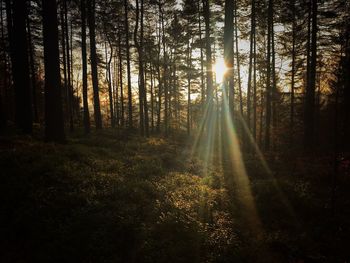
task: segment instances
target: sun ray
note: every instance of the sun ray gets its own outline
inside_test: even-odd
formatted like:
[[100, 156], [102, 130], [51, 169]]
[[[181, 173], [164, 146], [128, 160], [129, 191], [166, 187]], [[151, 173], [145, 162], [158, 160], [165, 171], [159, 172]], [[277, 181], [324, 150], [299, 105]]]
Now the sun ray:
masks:
[[290, 215], [294, 221], [294, 223], [299, 224], [301, 223], [297, 217], [293, 207], [291, 205], [288, 200], [288, 199], [280, 188], [277, 181], [264, 156], [264, 155], [260, 149], [248, 127], [244, 119], [238, 111], [238, 117], [243, 128], [243, 132], [247, 135], [248, 139], [249, 146], [253, 147], [254, 152], [264, 171], [266, 175], [270, 178], [272, 183], [280, 198], [280, 200], [287, 209]]
[[222, 98], [222, 110], [224, 125], [222, 132], [222, 137], [223, 136], [227, 144], [228, 154], [227, 158], [230, 164], [232, 172], [232, 179], [238, 190], [236, 194], [242, 207], [247, 219], [248, 224], [257, 237], [260, 237], [262, 233], [262, 227], [258, 213], [255, 205], [255, 201], [252, 192], [249, 179], [244, 163], [236, 131], [234, 124], [232, 120], [231, 111], [229, 108], [229, 105], [227, 95], [223, 91]]
[[[200, 120], [197, 132], [192, 138], [190, 142], [190, 158], [197, 157], [203, 162], [202, 176], [210, 176], [212, 168], [217, 169], [220, 167], [223, 174], [222, 182], [229, 183], [231, 182], [236, 200], [241, 208], [242, 213], [252, 231], [258, 239], [263, 233], [263, 227], [257, 210], [254, 196], [251, 187], [251, 183], [245, 165], [236, 128], [237, 123], [242, 128], [242, 132], [248, 136], [246, 136], [248, 143], [262, 166], [265, 173], [271, 178], [282, 203], [287, 207], [293, 220], [297, 220], [295, 213], [280, 188], [260, 149], [252, 135], [243, 117], [239, 112], [235, 112], [235, 118], [233, 119], [223, 79], [227, 70], [223, 61], [219, 59], [212, 69], [216, 74], [217, 83], [222, 87], [219, 98], [220, 102], [211, 101], [211, 103], [205, 103], [203, 116]], [[231, 178], [227, 182], [227, 177]]]

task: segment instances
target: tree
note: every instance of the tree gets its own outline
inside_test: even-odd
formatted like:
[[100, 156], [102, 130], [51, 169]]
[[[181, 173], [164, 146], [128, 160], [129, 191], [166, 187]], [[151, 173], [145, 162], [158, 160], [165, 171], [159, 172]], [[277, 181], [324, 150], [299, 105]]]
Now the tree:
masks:
[[[123, 60], [122, 53], [121, 38], [121, 34], [119, 30], [118, 32], [118, 52], [119, 68], [119, 77], [120, 95], [120, 100], [121, 110], [120, 123], [123, 128], [125, 124], [125, 118], [124, 99], [124, 95], [123, 76]], [[118, 76], [116, 77], [118, 80]], [[118, 75], [118, 73], [116, 73], [117, 75]]]
[[102, 121], [100, 105], [99, 88], [98, 76], [97, 63], [96, 40], [95, 31], [95, 10], [96, 0], [87, 0], [88, 6], [87, 8], [88, 12], [88, 23], [90, 38], [90, 51], [91, 65], [92, 79], [93, 89], [94, 109], [94, 113], [96, 129], [101, 129], [102, 127]]
[[[146, 123], [146, 115], [145, 106], [147, 103], [145, 89], [144, 68], [143, 55], [143, 23], [144, 5], [143, 0], [141, 0], [141, 10], [140, 12], [139, 2], [140, 1], [136, 0], [136, 22], [134, 34], [134, 41], [136, 48], [138, 52], [139, 72], [139, 113], [140, 129], [141, 135], [145, 135], [145, 131], [147, 136], [148, 134], [148, 128], [146, 127], [149, 123]], [[138, 40], [138, 32], [139, 22], [140, 24], [140, 40]], [[140, 21], [139, 20], [140, 15], [141, 16]]]
[[82, 77], [83, 91], [82, 89], [83, 97], [83, 106], [84, 114], [83, 112], [84, 129], [86, 134], [90, 133], [90, 118], [88, 102], [88, 92], [87, 71], [87, 53], [86, 48], [87, 50], [86, 43], [86, 0], [81, 0], [81, 41], [82, 63]]
[[205, 31], [206, 51], [206, 68], [207, 72], [206, 76], [207, 86], [207, 95], [206, 93], [207, 98], [207, 102], [210, 106], [211, 105], [213, 100], [213, 83], [212, 62], [212, 52], [210, 36], [211, 36], [210, 29], [211, 28], [210, 21], [210, 9], [209, 0], [202, 0], [203, 4], [203, 12], [205, 23]]
[[234, 32], [235, 46], [236, 54], [237, 76], [238, 87], [240, 106], [240, 113], [243, 117], [243, 99], [242, 90], [241, 75], [240, 70], [241, 72], [241, 66], [239, 48], [238, 28], [238, 24], [237, 20], [238, 16], [238, 11], [237, 13], [238, 8], [237, 1], [234, 1]]
[[62, 142], [65, 140], [63, 116], [61, 97], [61, 83], [59, 57], [58, 34], [57, 7], [56, 0], [42, 0], [43, 18], [43, 31], [44, 53], [45, 75], [45, 136], [48, 141]]
[[33, 120], [36, 122], [40, 121], [39, 120], [38, 112], [37, 91], [37, 85], [36, 80], [37, 76], [36, 72], [35, 61], [34, 56], [35, 58], [35, 50], [33, 40], [32, 29], [31, 24], [30, 13], [31, 5], [31, 1], [28, 1], [28, 7], [26, 21], [27, 32], [28, 50], [30, 70], [31, 90], [32, 99], [33, 113]]
[[128, 112], [129, 128], [133, 127], [133, 115], [132, 96], [131, 78], [130, 59], [130, 55], [129, 36], [129, 30], [128, 11], [128, 0], [124, 0], [124, 14], [125, 30], [125, 34], [126, 52], [127, 72], [128, 92]]
[[233, 112], [234, 87], [234, 81], [233, 70], [234, 66], [233, 41], [233, 35], [234, 31], [233, 27], [234, 19], [234, 2], [229, 0], [225, 0], [225, 17], [224, 40], [224, 59], [227, 69], [228, 69], [224, 77], [224, 84], [226, 95], [228, 95], [230, 103], [230, 108], [232, 114]]
[[68, 22], [68, 16], [67, 1], [62, 1], [62, 10], [64, 17], [63, 16], [62, 26], [65, 29], [61, 31], [63, 35], [62, 37], [62, 41], [66, 43], [64, 45], [66, 49], [64, 53], [66, 56], [65, 60], [67, 65], [66, 68], [67, 72], [66, 73], [67, 77], [66, 82], [66, 90], [67, 102], [66, 100], [68, 110], [67, 115], [68, 113], [70, 131], [74, 131], [74, 122], [73, 118], [74, 118], [73, 114], [74, 97], [73, 93], [72, 78], [71, 71], [72, 73], [71, 56], [71, 48], [69, 35]]
[[344, 87], [344, 96], [343, 111], [345, 116], [344, 117], [344, 122], [343, 133], [345, 138], [344, 139], [344, 149], [348, 151], [350, 151], [350, 139], [348, 135], [350, 132], [350, 17], [347, 17], [347, 22], [344, 31], [344, 45], [345, 53], [343, 69]]
[[308, 59], [307, 63], [308, 67], [307, 76], [307, 81], [305, 99], [304, 126], [304, 146], [305, 150], [309, 150], [313, 148], [315, 142], [314, 137], [315, 122], [314, 118], [315, 110], [315, 94], [316, 82], [317, 42], [317, 0], [311, 0], [310, 4], [309, 21], [311, 20], [311, 36], [307, 35], [309, 40], [307, 49], [308, 51]]
[[291, 76], [291, 85], [290, 114], [290, 142], [292, 146], [293, 144], [294, 128], [295, 102], [295, 79], [296, 59], [296, 10], [295, 3], [292, 3], [292, 15], [293, 19], [292, 24], [292, 55]]
[[26, 29], [27, 5], [26, 0], [16, 0], [12, 4], [10, 0], [6, 2], [13, 15], [13, 32], [15, 32], [10, 39], [10, 43], [12, 52], [12, 63], [13, 79], [15, 95], [15, 119], [17, 127], [27, 134], [32, 134], [32, 107], [31, 98], [30, 81], [28, 57], [28, 45]]
[[265, 149], [268, 150], [270, 149], [270, 143], [271, 109], [272, 92], [271, 81], [271, 52], [273, 24], [273, 0], [269, 0], [268, 3], [268, 7], [267, 28], [267, 55], [266, 68], [267, 66], [266, 75], [266, 113], [265, 134]]
[[248, 73], [248, 77], [247, 98], [247, 124], [250, 130], [251, 126], [251, 99], [252, 87], [253, 69], [253, 61], [255, 57], [254, 48], [255, 42], [254, 44], [255, 34], [255, 26], [256, 28], [255, 19], [255, 0], [252, 0], [251, 12], [251, 16], [250, 43], [249, 64]]
[[[107, 43], [105, 43], [106, 64], [106, 80], [108, 84], [108, 88], [109, 104], [110, 117], [111, 127], [113, 128], [115, 127], [116, 119], [114, 113], [113, 93], [112, 81], [111, 62], [112, 64], [113, 54], [113, 48], [112, 43], [110, 39], [106, 30], [105, 28], [105, 32], [108, 44], [110, 48], [110, 54], [108, 59]], [[117, 106], [117, 117], [119, 117], [118, 108]]]
[[[197, 29], [195, 25], [198, 18], [197, 14], [198, 12], [198, 7], [196, 2], [187, 0], [188, 1], [184, 1], [183, 8], [182, 16], [183, 20], [183, 27], [176, 14], [173, 21], [172, 32], [174, 45], [173, 49], [176, 51], [174, 55], [174, 59], [179, 60], [178, 56], [182, 53], [186, 54], [184, 61], [180, 64], [183, 64], [182, 68], [187, 78], [187, 132], [188, 136], [191, 132], [192, 126], [192, 104], [191, 100], [192, 86], [194, 81], [195, 75], [195, 69], [193, 63], [193, 59], [194, 39], [196, 35], [196, 29]], [[184, 45], [186, 49], [184, 53], [181, 49]], [[203, 96], [203, 86], [200, 94]], [[185, 35], [182, 35], [182, 32], [185, 32]], [[175, 67], [177, 61], [174, 61]], [[200, 99], [203, 100], [204, 96]]]

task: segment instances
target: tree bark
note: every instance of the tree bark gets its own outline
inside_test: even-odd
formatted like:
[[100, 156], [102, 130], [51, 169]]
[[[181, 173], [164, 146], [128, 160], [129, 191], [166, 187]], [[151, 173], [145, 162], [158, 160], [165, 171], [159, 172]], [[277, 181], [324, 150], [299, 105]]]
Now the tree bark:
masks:
[[167, 81], [168, 75], [168, 68], [167, 64], [168, 62], [168, 58], [166, 48], [165, 28], [164, 15], [161, 4], [159, 4], [159, 8], [161, 21], [162, 43], [163, 51], [163, 73], [162, 86], [164, 94], [164, 127], [166, 136], [168, 133], [169, 127], [169, 120], [168, 122], [169, 116], [169, 93], [168, 84], [169, 82]]
[[115, 128], [115, 121], [114, 108], [113, 97], [112, 84], [111, 65], [112, 60], [113, 56], [113, 49], [112, 44], [108, 38], [107, 36], [109, 47], [110, 45], [110, 56], [108, 60], [107, 43], [105, 44], [106, 48], [106, 71], [108, 86], [109, 105], [110, 113], [110, 117], [111, 127], [114, 128]]
[[150, 63], [150, 82], [151, 80], [150, 87], [150, 91], [151, 107], [151, 131], [154, 132], [154, 79], [153, 81], [154, 77], [153, 68], [152, 63]]
[[[1, 28], [1, 43], [3, 70], [3, 83], [2, 81], [3, 86], [3, 90], [0, 90], [0, 130], [6, 127], [7, 121], [7, 110], [5, 104], [6, 96], [6, 92], [8, 84], [7, 82], [8, 74], [8, 68], [5, 39], [4, 30], [5, 25], [4, 24], [4, 20], [3, 13], [2, 11], [0, 12]], [[1, 10], [4, 10], [3, 9], [3, 1], [1, 1]]]
[[120, 96], [121, 114], [121, 123], [120, 123], [123, 128], [125, 124], [125, 115], [124, 102], [124, 98], [123, 79], [123, 60], [122, 55], [121, 40], [121, 36], [119, 32], [118, 42], [119, 46], [118, 51], [119, 69], [119, 76], [120, 92]]
[[35, 58], [35, 52], [32, 35], [30, 20], [29, 14], [29, 10], [31, 6], [30, 1], [28, 1], [28, 8], [26, 20], [27, 28], [28, 42], [29, 50], [28, 48], [29, 55], [31, 83], [32, 104], [34, 121], [37, 122], [39, 121], [38, 110], [37, 97], [37, 93], [36, 76], [35, 61], [34, 56]]
[[233, 3], [235, 3], [234, 12], [234, 26], [235, 42], [236, 54], [237, 72], [238, 87], [239, 91], [240, 109], [241, 116], [243, 116], [243, 101], [242, 88], [240, 70], [240, 62], [239, 51], [239, 47], [238, 42], [239, 44], [238, 37], [238, 29], [237, 16], [238, 18], [237, 11], [238, 7], [237, 6], [237, 0]]
[[254, 9], [254, 17], [253, 22], [254, 24], [253, 29], [254, 31], [253, 36], [253, 52], [254, 56], [253, 61], [253, 90], [254, 94], [253, 101], [253, 136], [254, 140], [257, 140], [257, 80], [256, 76], [257, 70], [256, 52], [256, 13], [255, 8], [256, 10], [255, 3], [256, 5], [255, 0], [253, 0], [253, 4], [252, 8]]
[[200, 49], [200, 68], [201, 86], [201, 98], [202, 110], [205, 110], [205, 106], [204, 108], [205, 102], [205, 98], [206, 90], [205, 92], [204, 73], [204, 56], [203, 52], [202, 33], [201, 14], [200, 1], [198, 1], [198, 22]]
[[247, 97], [247, 124], [249, 129], [251, 129], [251, 95], [252, 89], [251, 91], [252, 84], [253, 66], [254, 46], [254, 40], [255, 20], [255, 0], [252, 0], [251, 15], [251, 23], [250, 42], [250, 50], [249, 61], [248, 78]]
[[65, 36], [63, 37], [63, 41], [65, 41], [66, 52], [67, 72], [67, 91], [68, 101], [67, 99], [68, 104], [68, 108], [69, 112], [68, 111], [69, 119], [69, 123], [70, 131], [74, 131], [73, 112], [73, 92], [71, 72], [71, 59], [70, 52], [71, 54], [70, 46], [68, 24], [68, 18], [67, 1], [62, 1], [63, 3], [64, 17], [64, 30]]
[[210, 35], [211, 35], [210, 30], [210, 11], [209, 0], [202, 0], [203, 6], [205, 25], [205, 31], [206, 51], [206, 68], [207, 72], [206, 76], [207, 86], [206, 97], [207, 95], [207, 102], [210, 106], [211, 105], [213, 101], [213, 83], [212, 62], [212, 53]]
[[15, 119], [17, 127], [23, 132], [27, 134], [32, 134], [32, 110], [31, 95], [30, 82], [28, 58], [28, 45], [26, 29], [26, 21], [25, 21], [27, 14], [27, 4], [25, 0], [17, 0], [12, 3], [13, 19], [13, 32], [15, 32], [12, 37], [13, 55], [13, 63], [12, 67], [13, 73], [13, 78], [15, 97]]
[[97, 64], [96, 43], [95, 36], [95, 0], [88, 0], [88, 24], [90, 36], [90, 43], [91, 63], [92, 81], [93, 87], [94, 109], [94, 113], [96, 129], [102, 129], [102, 122], [100, 106], [99, 89], [98, 77]]
[[161, 52], [161, 18], [160, 20], [161, 14], [161, 8], [159, 5], [159, 23], [158, 38], [158, 42], [157, 46], [158, 46], [157, 65], [158, 85], [158, 98], [157, 117], [157, 123], [156, 128], [157, 132], [160, 132], [161, 115], [162, 101], [162, 86], [161, 67], [161, 58], [160, 60]]
[[269, 151], [270, 147], [270, 137], [271, 115], [271, 34], [272, 28], [273, 4], [273, 0], [269, 0], [268, 3], [268, 9], [267, 30], [268, 30], [267, 35], [267, 55], [266, 64], [267, 68], [266, 81], [266, 108], [265, 133], [265, 150]]
[[290, 145], [293, 146], [294, 138], [294, 119], [295, 89], [295, 74], [296, 54], [296, 33], [295, 8], [295, 3], [292, 3], [292, 13], [293, 17], [292, 26], [292, 56], [291, 77], [291, 88], [290, 109]]
[[129, 123], [128, 124], [131, 129], [133, 126], [133, 115], [132, 96], [131, 78], [130, 59], [130, 54], [129, 35], [129, 31], [128, 12], [128, 0], [124, 0], [124, 10], [125, 30], [125, 34], [126, 48], [126, 52], [127, 72], [128, 92], [128, 119]]
[[234, 30], [233, 26], [234, 22], [234, 2], [230, 0], [225, 0], [225, 12], [224, 45], [224, 58], [225, 64], [227, 68], [227, 71], [224, 77], [224, 85], [226, 96], [228, 95], [230, 108], [229, 106], [230, 112], [231, 116], [234, 109], [234, 78], [233, 71], [234, 65], [233, 42], [233, 36]]
[[144, 0], [141, 0], [141, 10], [140, 16], [141, 14], [140, 20], [141, 24], [140, 29], [140, 44], [141, 58], [140, 62], [141, 68], [141, 72], [140, 74], [142, 78], [141, 86], [142, 90], [143, 101], [144, 113], [144, 118], [145, 134], [148, 138], [149, 134], [149, 118], [148, 111], [147, 90], [145, 77], [146, 73], [145, 67], [144, 56]]
[[277, 122], [277, 105], [278, 93], [276, 79], [275, 58], [276, 57], [275, 52], [275, 43], [274, 22], [274, 8], [272, 5], [272, 11], [271, 26], [270, 31], [271, 29], [271, 67], [272, 73], [271, 71], [272, 82], [272, 86], [271, 90], [272, 96], [271, 101], [272, 105], [272, 140], [273, 148], [276, 152], [276, 142]]
[[305, 104], [304, 123], [304, 150], [311, 150], [314, 146], [315, 141], [314, 130], [314, 122], [315, 100], [316, 73], [317, 51], [317, 0], [311, 0], [311, 40], [309, 49], [310, 49], [309, 61], [308, 63], [309, 67], [309, 71], [306, 90]]
[[60, 63], [59, 58], [58, 32], [57, 9], [56, 0], [42, 0], [43, 16], [43, 31], [44, 53], [45, 75], [45, 136], [48, 141], [62, 142], [65, 140], [63, 116], [62, 108], [61, 95]]
[[190, 135], [191, 129], [191, 73], [192, 67], [192, 50], [190, 44], [190, 39], [188, 39], [187, 54], [187, 59], [188, 69], [187, 76], [188, 74], [187, 83], [187, 134]]
[[83, 91], [82, 89], [83, 97], [83, 106], [84, 116], [83, 120], [84, 124], [84, 130], [86, 134], [90, 133], [90, 118], [88, 102], [88, 92], [87, 71], [87, 57], [86, 36], [86, 0], [81, 0], [81, 36], [82, 36], [81, 40], [82, 44], [81, 48], [82, 54], [82, 77]]

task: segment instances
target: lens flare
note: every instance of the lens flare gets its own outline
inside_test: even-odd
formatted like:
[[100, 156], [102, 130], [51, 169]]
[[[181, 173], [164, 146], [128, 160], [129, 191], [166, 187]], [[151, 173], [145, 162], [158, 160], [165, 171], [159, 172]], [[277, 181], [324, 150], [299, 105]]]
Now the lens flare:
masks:
[[217, 83], [221, 83], [223, 80], [225, 74], [227, 70], [227, 68], [226, 66], [223, 58], [219, 58], [213, 66], [213, 72], [214, 72], [216, 77], [216, 81]]

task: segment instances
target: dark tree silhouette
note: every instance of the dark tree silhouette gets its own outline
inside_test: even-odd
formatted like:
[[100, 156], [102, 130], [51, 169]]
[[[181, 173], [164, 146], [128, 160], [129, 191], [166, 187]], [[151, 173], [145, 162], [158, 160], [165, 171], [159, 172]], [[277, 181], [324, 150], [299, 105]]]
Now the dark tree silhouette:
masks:
[[125, 34], [126, 52], [127, 72], [128, 92], [128, 118], [129, 124], [128, 122], [129, 127], [133, 127], [133, 114], [132, 95], [131, 78], [130, 59], [130, 54], [129, 35], [129, 20], [128, 15], [129, 11], [128, 0], [124, 0], [124, 12], [125, 30]]
[[315, 129], [315, 99], [316, 79], [317, 45], [317, 5], [318, 7], [317, 0], [310, 0], [309, 22], [309, 26], [311, 31], [311, 35], [308, 35], [308, 48], [307, 46], [308, 54], [308, 58], [307, 65], [308, 65], [306, 90], [305, 101], [304, 126], [304, 147], [307, 151], [313, 148], [315, 141], [314, 135]]
[[42, 0], [43, 18], [43, 29], [44, 51], [45, 75], [45, 134], [46, 140], [51, 141], [62, 142], [65, 140], [63, 116], [61, 97], [61, 82], [60, 69], [59, 56], [58, 33], [57, 8], [56, 0]]
[[[15, 95], [15, 118], [18, 129], [19, 128], [25, 133], [29, 134], [32, 133], [32, 109], [31, 96], [30, 81], [28, 57], [28, 45], [26, 29], [27, 5], [26, 0], [20, 0], [12, 2], [13, 24], [12, 29], [14, 33], [10, 39], [10, 43], [12, 52], [12, 61], [13, 79]], [[11, 6], [11, 1], [7, 1], [7, 4]]]
[[225, 0], [225, 17], [224, 40], [224, 58], [226, 66], [228, 70], [225, 75], [224, 83], [225, 85], [225, 90], [226, 94], [229, 98], [229, 102], [231, 113], [233, 113], [234, 93], [234, 65], [233, 42], [233, 35], [234, 31], [233, 27], [234, 21], [234, 2], [229, 0]]
[[95, 26], [95, 21], [96, 23], [95, 16], [96, 7], [95, 9], [96, 4], [95, 0], [87, 0], [88, 19], [88, 23], [90, 39], [90, 49], [91, 67], [92, 79], [94, 99], [94, 113], [96, 129], [101, 129], [102, 127], [102, 121], [100, 105], [99, 86], [98, 76], [97, 61], [96, 45]]
[[87, 71], [87, 56], [86, 35], [86, 0], [81, 0], [81, 41], [82, 63], [82, 73], [83, 95], [83, 103], [84, 117], [83, 115], [84, 127], [85, 132], [87, 135], [90, 131], [90, 118], [88, 100], [88, 92]]

